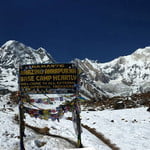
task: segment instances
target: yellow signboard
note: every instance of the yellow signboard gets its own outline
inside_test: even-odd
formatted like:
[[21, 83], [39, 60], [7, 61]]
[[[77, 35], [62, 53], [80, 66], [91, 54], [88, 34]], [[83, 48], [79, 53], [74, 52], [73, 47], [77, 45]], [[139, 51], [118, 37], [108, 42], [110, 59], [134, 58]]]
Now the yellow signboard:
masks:
[[32, 65], [23, 65], [21, 66], [19, 71], [20, 75], [19, 77], [20, 85], [20, 91], [26, 93], [50, 93], [75, 93], [77, 82], [77, 77], [78, 71], [77, 67], [73, 64], [36, 64]]

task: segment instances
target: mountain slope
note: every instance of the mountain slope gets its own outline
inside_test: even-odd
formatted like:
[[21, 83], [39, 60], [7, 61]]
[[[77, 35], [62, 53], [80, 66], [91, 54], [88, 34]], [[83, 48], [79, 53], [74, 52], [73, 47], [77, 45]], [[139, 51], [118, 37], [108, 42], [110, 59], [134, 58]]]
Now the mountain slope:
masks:
[[86, 96], [91, 97], [97, 97], [95, 98], [100, 99], [104, 96], [108, 97], [117, 96], [126, 96], [130, 95], [134, 93], [142, 93], [150, 91], [150, 47], [147, 47], [143, 49], [139, 49], [132, 54], [127, 56], [123, 56], [106, 63], [99, 63], [96, 61], [94, 61], [87, 59], [82, 60], [76, 59], [73, 62], [77, 64], [81, 69], [83, 73], [82, 75], [82, 79], [83, 85], [81, 89]]
[[23, 45], [25, 44], [20, 43], [17, 41], [9, 40], [11, 41], [6, 42], [0, 49], [0, 88], [3, 89], [3, 88], [11, 90], [17, 90], [18, 86], [17, 87], [18, 77], [17, 79], [19, 65], [26, 64], [30, 64], [47, 63], [54, 63], [54, 60], [51, 55], [47, 53], [45, 49], [41, 48], [40, 48], [36, 50], [30, 47]]

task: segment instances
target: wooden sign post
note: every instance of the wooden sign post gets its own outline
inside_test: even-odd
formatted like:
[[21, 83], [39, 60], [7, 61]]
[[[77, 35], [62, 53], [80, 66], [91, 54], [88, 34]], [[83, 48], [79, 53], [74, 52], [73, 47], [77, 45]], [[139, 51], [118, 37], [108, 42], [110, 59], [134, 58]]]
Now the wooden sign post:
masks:
[[24, 138], [25, 134], [24, 133], [25, 125], [24, 118], [23, 105], [21, 97], [21, 95], [19, 95], [19, 118], [20, 132], [20, 150], [25, 150], [24, 145]]
[[79, 81], [80, 81], [79, 73], [78, 71], [77, 82], [76, 89], [76, 93], [75, 108], [76, 117], [75, 121], [76, 119], [77, 131], [77, 147], [79, 148], [83, 148], [83, 146], [81, 140], [81, 135], [82, 131], [81, 126], [81, 121], [80, 114], [81, 110], [80, 107], [80, 103], [78, 99], [79, 95], [79, 85], [80, 85]]
[[76, 109], [76, 111], [77, 121], [76, 119], [77, 123], [76, 121], [77, 125], [77, 132], [78, 130], [77, 135], [77, 144], [78, 148], [82, 148], [83, 147], [81, 141], [81, 134], [82, 132], [81, 125], [80, 112], [79, 113]]

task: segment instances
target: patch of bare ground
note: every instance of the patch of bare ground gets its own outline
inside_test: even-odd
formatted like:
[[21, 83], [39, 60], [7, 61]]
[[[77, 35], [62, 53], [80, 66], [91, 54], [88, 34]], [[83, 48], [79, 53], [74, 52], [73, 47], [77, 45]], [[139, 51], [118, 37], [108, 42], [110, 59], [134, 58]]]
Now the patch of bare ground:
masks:
[[[134, 94], [130, 96], [117, 96], [109, 98], [105, 98], [98, 101], [96, 101], [93, 99], [92, 99], [88, 101], [83, 102], [82, 104], [85, 109], [90, 111], [91, 109], [92, 107], [92, 110], [96, 110], [99, 109], [97, 110], [112, 109], [120, 109], [131, 108], [135, 108], [143, 106], [150, 107], [150, 92], [145, 93], [135, 94]], [[90, 110], [89, 109], [90, 107]]]

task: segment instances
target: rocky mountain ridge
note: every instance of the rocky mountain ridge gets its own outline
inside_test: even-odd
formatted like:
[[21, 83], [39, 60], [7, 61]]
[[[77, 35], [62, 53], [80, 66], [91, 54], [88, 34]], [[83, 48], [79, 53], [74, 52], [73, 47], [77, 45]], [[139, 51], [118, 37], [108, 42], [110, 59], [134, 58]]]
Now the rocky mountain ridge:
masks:
[[[77, 59], [72, 62], [76, 63], [82, 71], [83, 72], [82, 77], [83, 85], [81, 89], [86, 96], [89, 97], [93, 97], [94, 94], [97, 99], [99, 99], [103, 98], [103, 96], [107, 97], [120, 96], [129, 96], [136, 93], [145, 93], [150, 91], [150, 47], [146, 47], [146, 48], [137, 50], [133, 53], [130, 55], [117, 58], [109, 62], [105, 63], [98, 63], [97, 61], [93, 61], [88, 59], [81, 60]], [[89, 90], [84, 90], [87, 89]]]

